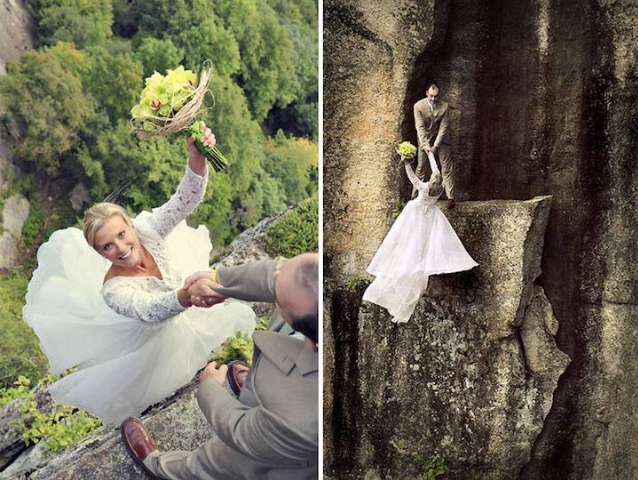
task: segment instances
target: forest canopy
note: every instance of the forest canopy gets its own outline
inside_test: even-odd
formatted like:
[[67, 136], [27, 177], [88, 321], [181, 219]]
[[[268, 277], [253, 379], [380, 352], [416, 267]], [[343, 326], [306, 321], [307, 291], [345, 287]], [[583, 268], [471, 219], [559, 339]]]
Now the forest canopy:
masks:
[[138, 140], [129, 131], [130, 108], [137, 103], [146, 76], [181, 66], [198, 72], [204, 60], [212, 60], [214, 71], [210, 95], [198, 117], [213, 128], [220, 149], [232, 163], [225, 174], [212, 174], [204, 203], [197, 210], [191, 221], [208, 225], [214, 245], [223, 247], [244, 229], [271, 214], [312, 195], [317, 189], [318, 61], [317, 1], [247, 0], [35, 0], [28, 3], [37, 22], [39, 47], [24, 54], [20, 61], [7, 64], [7, 75], [0, 80], [0, 98], [11, 121], [5, 121], [15, 159], [35, 178], [30, 198], [45, 188], [63, 198], [79, 181], [87, 187], [94, 202], [110, 195], [134, 213], [157, 206], [167, 200], [184, 172], [187, 154], [185, 136], [177, 135], [158, 139]]

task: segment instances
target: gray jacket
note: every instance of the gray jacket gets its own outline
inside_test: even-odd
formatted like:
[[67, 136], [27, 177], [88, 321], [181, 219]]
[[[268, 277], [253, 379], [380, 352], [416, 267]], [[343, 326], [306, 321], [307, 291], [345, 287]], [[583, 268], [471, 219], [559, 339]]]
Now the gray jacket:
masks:
[[[252, 368], [238, 400], [231, 397], [225, 389], [212, 379], [200, 385], [197, 397], [200, 407], [218, 436], [210, 452], [211, 461], [217, 464], [216, 472], [224, 472], [224, 478], [213, 472], [211, 478], [286, 479], [317, 479], [318, 469], [318, 354], [309, 350], [303, 341], [279, 332], [285, 322], [276, 310], [270, 319], [269, 331], [256, 331], [253, 336], [255, 346]], [[276, 302], [273, 273], [284, 264], [282, 258], [234, 267], [220, 267], [217, 271], [217, 280], [224, 287], [217, 290], [227, 296], [247, 301]], [[219, 448], [221, 442], [226, 448]]]

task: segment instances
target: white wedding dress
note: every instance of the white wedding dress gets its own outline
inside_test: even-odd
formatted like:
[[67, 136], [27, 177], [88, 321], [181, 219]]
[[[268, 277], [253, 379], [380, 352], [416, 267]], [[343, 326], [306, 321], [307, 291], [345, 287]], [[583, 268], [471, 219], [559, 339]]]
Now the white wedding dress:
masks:
[[[467, 252], [446, 217], [435, 204], [443, 191], [434, 197], [428, 194], [429, 182], [421, 182], [407, 163], [405, 167], [409, 179], [419, 192], [416, 198], [408, 202], [396, 220], [367, 268], [367, 272], [376, 277], [366, 290], [363, 299], [386, 308], [393, 317], [392, 322], [403, 323], [408, 321], [420, 297], [426, 290], [429, 276], [468, 270], [478, 265]], [[434, 158], [430, 153], [430, 163], [433, 171], [438, 171]]]
[[176, 192], [166, 204], [150, 213], [142, 212], [133, 221], [140, 243], [152, 254], [164, 280], [153, 277], [115, 277], [103, 284], [104, 277], [111, 264], [88, 245], [79, 229], [70, 228], [54, 232], [38, 251], [38, 265], [29, 284], [23, 317], [39, 337], [42, 349], [49, 359], [51, 373], [58, 373], [77, 365], [77, 371], [53, 383], [48, 390], [56, 402], [79, 407], [99, 417], [104, 423], [117, 424], [129, 416], [138, 415], [152, 404], [162, 400], [190, 381], [211, 357], [211, 352], [238, 330], [250, 335], [255, 328], [255, 313], [243, 303], [230, 300], [209, 309], [193, 307], [186, 309], [177, 301], [177, 291], [191, 273], [209, 268], [209, 257], [212, 246], [206, 228], [200, 225], [196, 230], [187, 226], [184, 219], [200, 202], [205, 191], [207, 176], [201, 177], [188, 168]]

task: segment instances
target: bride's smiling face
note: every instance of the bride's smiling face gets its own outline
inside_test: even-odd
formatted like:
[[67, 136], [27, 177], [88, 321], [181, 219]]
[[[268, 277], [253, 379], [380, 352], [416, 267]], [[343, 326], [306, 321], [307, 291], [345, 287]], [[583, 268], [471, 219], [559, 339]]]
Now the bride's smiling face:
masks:
[[113, 215], [103, 222], [103, 226], [95, 233], [95, 249], [103, 256], [109, 260], [115, 265], [122, 267], [129, 268], [136, 266], [141, 262], [141, 246], [133, 228], [120, 215]]

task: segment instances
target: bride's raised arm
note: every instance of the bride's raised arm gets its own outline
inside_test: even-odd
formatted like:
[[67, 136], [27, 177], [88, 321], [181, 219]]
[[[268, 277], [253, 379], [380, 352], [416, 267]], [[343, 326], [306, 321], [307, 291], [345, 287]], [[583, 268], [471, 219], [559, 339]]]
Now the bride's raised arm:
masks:
[[421, 181], [414, 172], [410, 165], [410, 161], [407, 157], [403, 157], [406, 172], [407, 176], [410, 181], [418, 190], [422, 189], [425, 182]]
[[[192, 135], [188, 140], [190, 155], [185, 173], [175, 192], [165, 204], [152, 210], [151, 224], [156, 231], [163, 237], [169, 234], [176, 225], [187, 217], [197, 207], [204, 197], [208, 176], [208, 170], [205, 156], [195, 147]], [[204, 122], [200, 122], [200, 127], [204, 134], [201, 142], [207, 146], [215, 145], [216, 141], [210, 129], [205, 126]]]
[[[410, 164], [410, 160], [406, 157], [401, 157], [404, 162], [406, 171], [408, 178], [411, 182], [418, 190], [422, 190], [425, 188], [427, 188], [428, 182], [424, 182], [420, 180], [414, 172]], [[427, 153], [432, 172], [436, 172], [439, 173], [439, 170], [435, 160], [434, 155], [430, 152]]]

